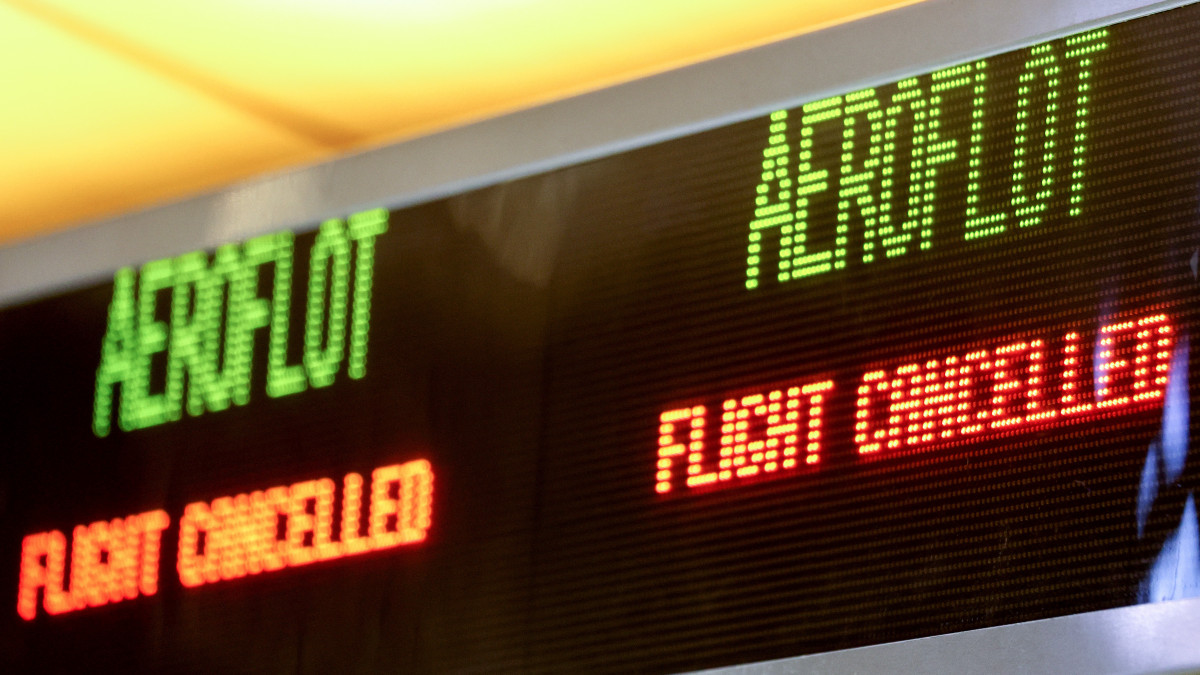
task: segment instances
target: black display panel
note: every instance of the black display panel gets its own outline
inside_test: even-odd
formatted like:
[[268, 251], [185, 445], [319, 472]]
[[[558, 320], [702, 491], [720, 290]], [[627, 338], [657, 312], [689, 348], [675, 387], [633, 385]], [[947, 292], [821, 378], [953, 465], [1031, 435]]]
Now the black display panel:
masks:
[[3, 370], [0, 577], [9, 580], [10, 611], [0, 624], [0, 654], [18, 670], [672, 672], [731, 665], [1200, 595], [1190, 334], [1195, 331], [1200, 202], [1198, 6], [1189, 6], [815, 102], [760, 118], [410, 208], [349, 214], [303, 234], [280, 233], [117, 271], [113, 281], [0, 311]]

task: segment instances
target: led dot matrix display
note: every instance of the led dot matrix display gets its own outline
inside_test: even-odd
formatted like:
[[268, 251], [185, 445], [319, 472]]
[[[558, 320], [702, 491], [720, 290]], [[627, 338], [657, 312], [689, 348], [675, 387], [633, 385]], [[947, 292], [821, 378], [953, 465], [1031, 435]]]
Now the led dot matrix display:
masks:
[[[1102, 29], [1029, 48], [1016, 83], [1016, 109], [1012, 120], [1003, 119], [988, 88], [1012, 90], [1014, 84], [990, 78], [986, 59], [903, 80], [889, 87], [862, 90], [805, 104], [797, 116], [784, 109], [772, 114], [750, 229], [745, 287], [758, 289], [764, 256], [777, 259], [777, 281], [784, 282], [843, 269], [851, 261], [864, 265], [933, 248], [935, 228], [941, 237], [971, 239], [997, 236], [1012, 228], [1034, 227], [1044, 222], [1056, 193], [1067, 214], [1077, 217], [1082, 211], [1090, 90], [1094, 59], [1108, 47], [1108, 30]], [[939, 173], [966, 174], [966, 208], [938, 210]], [[993, 194], [981, 194], [984, 159], [996, 162], [1000, 154], [1012, 155], [1002, 160], [1010, 179], [992, 183]], [[816, 194], [836, 194], [836, 224], [813, 207]], [[835, 234], [828, 246], [814, 246], [812, 228], [832, 226]], [[969, 114], [945, 115], [946, 108], [955, 98], [967, 103]], [[792, 152], [788, 121], [798, 121], [799, 152]], [[855, 254], [849, 255], [851, 226], [860, 228]], [[841, 135], [840, 155], [828, 141]]]
[[402, 208], [321, 213], [304, 226], [198, 251], [198, 245], [114, 271], [110, 282], [0, 309], [5, 453], [0, 453], [0, 578], [9, 579], [8, 618], [0, 618], [0, 659], [16, 671], [134, 671], [677, 672], [735, 665], [1172, 599], [1193, 586], [1161, 571], [1189, 569], [1179, 552], [1197, 523], [1195, 312], [1200, 295], [1200, 6], [1192, 5], [934, 68], [896, 81], [855, 81], [769, 114], [561, 169]]

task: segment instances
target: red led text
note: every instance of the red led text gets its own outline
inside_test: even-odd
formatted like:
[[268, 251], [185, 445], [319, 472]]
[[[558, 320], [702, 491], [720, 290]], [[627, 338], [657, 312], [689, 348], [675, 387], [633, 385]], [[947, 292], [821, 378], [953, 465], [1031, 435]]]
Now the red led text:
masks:
[[44, 612], [54, 615], [156, 594], [158, 587], [159, 553], [162, 533], [171, 523], [165, 511], [157, 510], [149, 512], [75, 527], [70, 540], [69, 585], [63, 585], [67, 580], [68, 539], [61, 531], [53, 530], [25, 536], [22, 544], [17, 607], [18, 614], [25, 620], [33, 620], [37, 615], [38, 593], [41, 588]]
[[356, 473], [347, 474], [341, 482], [340, 516], [335, 537], [335, 504], [338, 490], [332, 478], [322, 478], [214, 500], [187, 504], [180, 526], [178, 569], [181, 584], [191, 587], [424, 541], [431, 525], [433, 472], [428, 461], [416, 460], [404, 464], [381, 467], [373, 471], [368, 490], [364, 496], [363, 477]]
[[[374, 469], [367, 483], [359, 473], [347, 473], [339, 484], [327, 477], [186, 505], [179, 527], [177, 570], [182, 586], [191, 587], [422, 542], [432, 524], [433, 471], [428, 460], [421, 459]], [[39, 591], [45, 614], [56, 615], [158, 593], [161, 539], [171, 520], [163, 510], [154, 511], [75, 527], [70, 538], [56, 530], [27, 535], [22, 542], [17, 604], [18, 615], [29, 622], [38, 615]]]
[[[1042, 338], [1001, 340], [995, 346], [865, 373], [858, 388], [855, 442], [860, 455], [884, 453], [962, 439], [1022, 431], [1026, 428], [1083, 421], [1099, 414], [1117, 414], [1161, 399], [1167, 381], [1174, 331], [1165, 313], [1102, 326], [1094, 343], [1082, 343], [1080, 333], [1073, 331], [1052, 342]], [[1085, 358], [1087, 349], [1094, 352], [1093, 359]]]
[[[1168, 379], [1175, 333], [1168, 315], [1149, 312], [1137, 318], [1105, 324], [1089, 337], [1074, 329], [1058, 335], [1011, 337], [984, 346], [906, 362], [899, 366], [869, 370], [857, 380], [853, 442], [859, 457], [877, 457], [919, 450], [941, 444], [1007, 436], [1031, 429], [1117, 416], [1161, 403]], [[704, 405], [676, 407], [659, 414], [655, 489], [658, 494], [743, 485], [749, 480], [819, 469], [823, 444], [823, 413], [826, 396], [836, 387], [833, 379], [781, 387], [726, 399], [718, 412]]]
[[[744, 480], [818, 464], [820, 460], [822, 409], [825, 394], [833, 389], [833, 381], [827, 381], [791, 386], [724, 400], [719, 417], [718, 433], [712, 434], [719, 442], [719, 458], [714, 462], [705, 453], [709, 413], [703, 405], [668, 410], [660, 415], [656, 491], [661, 494], [670, 493], [677, 485], [692, 488], [727, 483], [732, 485]], [[686, 464], [685, 476], [678, 476], [678, 464]]]

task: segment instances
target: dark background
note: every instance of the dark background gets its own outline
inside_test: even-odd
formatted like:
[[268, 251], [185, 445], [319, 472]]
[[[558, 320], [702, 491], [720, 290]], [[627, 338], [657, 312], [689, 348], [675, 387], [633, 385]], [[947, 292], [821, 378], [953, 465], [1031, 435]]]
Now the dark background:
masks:
[[[866, 265], [856, 259], [861, 224], [852, 220], [847, 269], [779, 285], [767, 255], [760, 289], [744, 289], [746, 240], [768, 123], [760, 119], [393, 213], [377, 247], [367, 377], [279, 399], [264, 395], [265, 330], [258, 335], [251, 401], [242, 407], [97, 440], [90, 429], [94, 381], [112, 288], [106, 284], [0, 312], [5, 453], [0, 461], [0, 579], [9, 579], [10, 609], [0, 620], [0, 658], [18, 671], [128, 670], [309, 672], [676, 671], [795, 655], [1133, 604], [1143, 577], [1196, 482], [1194, 466], [1155, 504], [1150, 527], [1139, 537], [1135, 512], [1146, 454], [1162, 428], [1161, 408], [862, 462], [852, 444], [853, 389], [864, 372], [919, 356], [958, 353], [1014, 335], [1060, 336], [1069, 327], [1091, 330], [1125, 313], [1158, 307], [1172, 315], [1181, 343], [1195, 333], [1197, 196], [1200, 182], [1197, 8], [1185, 8], [1111, 28], [1108, 48], [1095, 57], [1083, 213], [1066, 216], [1067, 144], [1056, 163], [1060, 189], [1042, 225], [969, 242], [964, 239], [966, 104], [947, 103], [942, 133], [960, 139], [960, 159], [940, 168], [933, 249]], [[426, 543], [184, 590], [174, 570], [178, 519], [186, 503], [419, 458], [429, 459], [436, 475], [433, 525]], [[668, 500], [654, 493], [658, 413], [682, 403], [718, 404], [726, 394], [810, 377], [832, 377], [820, 471]], [[164, 536], [158, 596], [24, 622], [14, 610], [22, 536], [164, 507], [174, 521]], [[991, 58], [982, 211], [1004, 208], [1013, 150], [1015, 84], [1029, 50]], [[311, 234], [298, 236], [292, 334], [299, 339]], [[831, 235], [836, 203], [817, 199], [813, 243]], [[837, 157], [840, 125], [818, 138], [818, 157]], [[1064, 67], [1065, 90], [1074, 93], [1074, 71]], [[789, 142], [798, 148], [797, 110]]]

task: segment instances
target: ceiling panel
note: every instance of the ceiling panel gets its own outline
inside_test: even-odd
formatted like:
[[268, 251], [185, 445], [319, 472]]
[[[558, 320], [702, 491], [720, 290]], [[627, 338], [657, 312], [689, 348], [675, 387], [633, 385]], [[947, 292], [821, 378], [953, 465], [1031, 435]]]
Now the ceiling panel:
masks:
[[117, 58], [102, 49], [77, 40], [23, 12], [0, 4], [0, 60], [9, 65], [3, 76], [6, 103], [0, 111], [3, 157], [0, 161], [0, 238], [12, 240], [46, 227], [91, 218], [100, 213], [114, 213], [218, 184], [233, 174], [265, 170], [318, 157], [320, 148], [311, 142]]
[[[241, 178], [424, 133], [574, 94], [913, 2], [909, 0], [752, 0], [738, 4], [719, 0], [632, 2], [624, 0], [411, 0], [403, 3], [374, 0], [177, 0], [169, 3], [134, 0], [0, 0], [0, 57], [25, 66], [6, 87], [11, 101], [0, 114], [7, 156], [0, 163], [0, 243], [219, 187]], [[795, 67], [829, 67], [815, 62]]]

